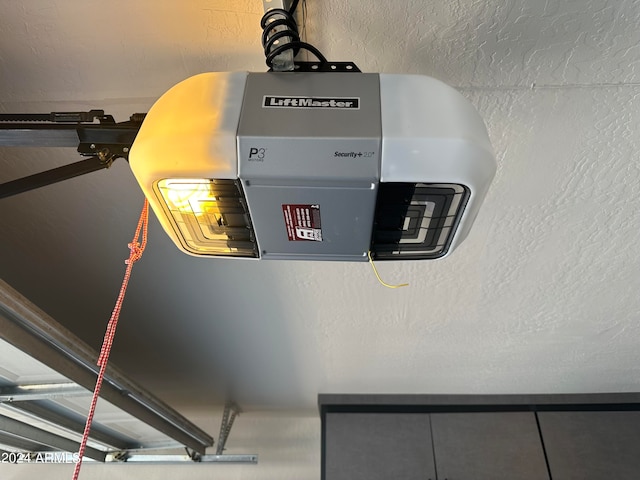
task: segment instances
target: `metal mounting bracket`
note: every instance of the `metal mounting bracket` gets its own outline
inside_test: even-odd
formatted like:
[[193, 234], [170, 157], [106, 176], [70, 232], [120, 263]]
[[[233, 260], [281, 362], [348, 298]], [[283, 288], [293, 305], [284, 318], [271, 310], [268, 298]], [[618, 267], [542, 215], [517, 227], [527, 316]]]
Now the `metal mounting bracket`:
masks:
[[294, 68], [296, 72], [338, 72], [357, 73], [361, 73], [361, 71], [354, 62], [320, 62], [296, 61]]
[[258, 454], [224, 455], [200, 455], [196, 461], [189, 454], [182, 455], [160, 454], [131, 454], [127, 452], [118, 452], [113, 454], [107, 454], [105, 461], [110, 462], [135, 463], [168, 464], [189, 464], [195, 461], [199, 463], [239, 464], [258, 464]]
[[216, 455], [222, 455], [225, 448], [225, 445], [229, 435], [235, 419], [235, 417], [241, 413], [240, 407], [234, 402], [230, 401], [225, 404], [220, 430], [216, 452]]
[[0, 114], [0, 146], [75, 147], [80, 154], [89, 158], [70, 164], [0, 184], [0, 199], [45, 186], [102, 169], [109, 168], [116, 158], [126, 158], [144, 119], [145, 114], [133, 114], [127, 122], [116, 123], [111, 115], [105, 115], [104, 110], [91, 110], [87, 112], [54, 112], [46, 114]]

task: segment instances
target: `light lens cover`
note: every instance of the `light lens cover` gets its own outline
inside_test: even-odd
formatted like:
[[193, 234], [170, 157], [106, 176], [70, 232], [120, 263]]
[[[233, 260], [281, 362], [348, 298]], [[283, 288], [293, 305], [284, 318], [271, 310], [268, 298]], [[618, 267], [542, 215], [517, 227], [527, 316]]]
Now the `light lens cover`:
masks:
[[468, 191], [466, 187], [456, 184], [394, 183], [380, 183], [379, 187], [371, 249], [376, 259], [383, 260], [400, 260], [431, 259], [441, 257], [447, 253], [468, 199]]
[[258, 257], [258, 250], [246, 202], [240, 185], [235, 180], [193, 179], [163, 179], [156, 183], [155, 188], [173, 222], [173, 227], [183, 246], [187, 251], [196, 255]]

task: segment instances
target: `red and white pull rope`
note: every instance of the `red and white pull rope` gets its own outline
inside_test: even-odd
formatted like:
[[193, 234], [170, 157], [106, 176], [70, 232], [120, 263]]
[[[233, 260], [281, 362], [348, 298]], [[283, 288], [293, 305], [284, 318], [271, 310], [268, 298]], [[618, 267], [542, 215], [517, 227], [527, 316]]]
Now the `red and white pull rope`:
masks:
[[83, 435], [78, 454], [79, 458], [75, 466], [72, 480], [77, 480], [78, 478], [90, 431], [100, 391], [107, 365], [122, 305], [127, 288], [132, 269], [134, 263], [141, 258], [147, 243], [148, 217], [148, 203], [146, 198], [144, 204], [132, 242], [128, 244], [130, 251], [130, 257], [124, 262], [127, 266], [121, 288], [106, 330], [100, 354], [97, 363], [100, 368], [92, 398], [90, 407]]

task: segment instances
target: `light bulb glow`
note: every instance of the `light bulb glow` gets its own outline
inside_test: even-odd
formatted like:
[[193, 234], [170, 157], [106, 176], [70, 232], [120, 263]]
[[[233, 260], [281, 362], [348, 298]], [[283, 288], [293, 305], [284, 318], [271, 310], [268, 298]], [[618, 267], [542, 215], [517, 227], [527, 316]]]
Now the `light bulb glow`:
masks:
[[233, 180], [193, 179], [163, 179], [156, 183], [155, 188], [170, 215], [186, 249], [194, 253], [201, 254], [243, 256], [257, 256], [257, 252], [253, 232], [240, 187]]
[[196, 215], [203, 215], [203, 207], [216, 201], [216, 197], [213, 194], [210, 181], [202, 179], [197, 179], [193, 180], [165, 180], [161, 181], [160, 188], [170, 210], [176, 210], [185, 213], [192, 213]]

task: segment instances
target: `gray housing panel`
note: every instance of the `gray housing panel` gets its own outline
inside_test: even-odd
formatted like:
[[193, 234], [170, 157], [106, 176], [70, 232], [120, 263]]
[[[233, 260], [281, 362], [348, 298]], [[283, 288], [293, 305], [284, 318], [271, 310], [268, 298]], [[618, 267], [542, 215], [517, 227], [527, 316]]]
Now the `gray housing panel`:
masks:
[[[366, 261], [370, 244], [380, 170], [381, 126], [379, 80], [378, 74], [344, 73], [253, 73], [248, 76], [238, 132], [239, 175], [244, 189], [262, 258], [268, 259], [292, 259]], [[283, 205], [318, 205], [322, 224], [322, 241], [291, 240], [283, 212]], [[320, 101], [347, 101], [357, 99], [358, 108], [330, 107], [303, 107], [287, 105], [282, 108], [264, 107], [265, 97], [312, 97]]]

